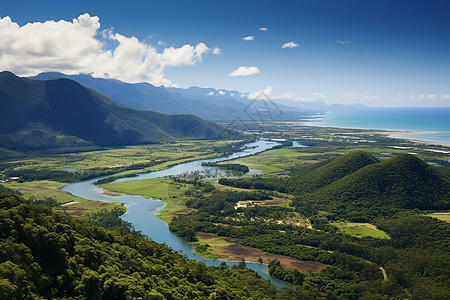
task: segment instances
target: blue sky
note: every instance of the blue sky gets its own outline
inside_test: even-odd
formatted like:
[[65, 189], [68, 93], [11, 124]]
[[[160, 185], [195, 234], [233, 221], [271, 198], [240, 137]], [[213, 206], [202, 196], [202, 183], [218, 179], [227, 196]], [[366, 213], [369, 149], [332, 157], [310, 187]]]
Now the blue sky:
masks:
[[[21, 29], [27, 23], [64, 20], [69, 22], [86, 13], [91, 17], [98, 17], [99, 28], [90, 23], [103, 51], [110, 50], [110, 54], [98, 55], [98, 45], [76, 51], [77, 45], [73, 45], [74, 52], [50, 50], [51, 46], [57, 48], [59, 30], [55, 29], [54, 41], [39, 44], [38, 50], [29, 51], [31, 46], [25, 42], [48, 28], [35, 29], [37, 33], [10, 34], [22, 40], [18, 49], [12, 49], [13, 42], [0, 44], [0, 69], [11, 68], [13, 72], [25, 75], [45, 70], [72, 72], [92, 72], [132, 82], [147, 81], [156, 84], [174, 84], [181, 87], [198, 86], [238, 90], [242, 92], [254, 92], [271, 87], [271, 97], [285, 97], [306, 101], [320, 100], [330, 103], [362, 103], [372, 106], [450, 106], [450, 1], [381, 0], [373, 1], [352, 0], [268, 1], [208, 1], [124, 1], [10, 1], [1, 4], [0, 17], [7, 17]], [[118, 44], [131, 51], [132, 44], [147, 51], [145, 55], [131, 62], [121, 58], [114, 51]], [[245, 76], [229, 76], [240, 67], [255, 67], [260, 72]], [[87, 53], [96, 47], [97, 55], [91, 60], [74, 63], [77, 53]], [[71, 48], [70, 34], [61, 32], [61, 45]], [[141, 66], [138, 61], [146, 59], [158, 61]], [[120, 35], [113, 38], [101, 37], [106, 32]], [[18, 60], [11, 53], [21, 52], [24, 59]], [[295, 48], [281, 47], [289, 41]], [[122, 65], [131, 66], [125, 72]]]

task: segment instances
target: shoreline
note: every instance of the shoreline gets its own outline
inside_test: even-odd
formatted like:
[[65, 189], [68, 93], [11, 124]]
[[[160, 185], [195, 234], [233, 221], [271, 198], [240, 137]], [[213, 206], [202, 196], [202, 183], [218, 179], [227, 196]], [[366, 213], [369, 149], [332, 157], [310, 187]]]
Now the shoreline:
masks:
[[[426, 141], [422, 140], [412, 137], [405, 137], [405, 135], [433, 134], [439, 131], [413, 131], [407, 130], [385, 129], [378, 129], [356, 128], [343, 127], [331, 126], [319, 126], [317, 127], [322, 127], [339, 128], [344, 130], [346, 129], [359, 130], [363, 130], [363, 132], [345, 132], [345, 134], [350, 135], [374, 135], [372, 134], [384, 135], [390, 138], [397, 139], [404, 139], [414, 143], [419, 144], [433, 146], [440, 146], [450, 148], [450, 144], [440, 142]], [[309, 125], [303, 124], [306, 126], [315, 126], [317, 125]]]
[[421, 140], [413, 138], [414, 137], [405, 137], [405, 135], [431, 134], [436, 133], [435, 131], [417, 131], [397, 130], [391, 130], [387, 131], [380, 131], [368, 132], [368, 134], [373, 133], [371, 134], [376, 134], [385, 135], [391, 138], [402, 139], [408, 140], [414, 143], [419, 144], [434, 146], [441, 146], [450, 148], [450, 144], [446, 144], [438, 142], [426, 141]]

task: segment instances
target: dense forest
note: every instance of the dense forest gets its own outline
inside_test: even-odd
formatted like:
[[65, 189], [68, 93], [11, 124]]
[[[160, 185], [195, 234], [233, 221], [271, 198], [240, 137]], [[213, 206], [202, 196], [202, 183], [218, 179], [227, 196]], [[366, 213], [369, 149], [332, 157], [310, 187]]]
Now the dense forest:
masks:
[[[240, 266], [229, 267], [223, 264], [216, 268], [189, 260], [167, 247], [145, 239], [116, 217], [121, 213], [117, 211], [110, 214], [105, 211], [89, 217], [91, 222], [73, 219], [72, 217], [53, 211], [48, 207], [34, 204], [20, 196], [2, 190], [0, 194], [0, 235], [0, 293], [2, 299], [54, 298], [105, 299], [227, 299], [241, 298], [266, 299], [283, 298], [282, 293], [278, 293], [273, 285], [259, 277], [255, 272]], [[107, 229], [92, 224], [92, 222], [113, 228]]]

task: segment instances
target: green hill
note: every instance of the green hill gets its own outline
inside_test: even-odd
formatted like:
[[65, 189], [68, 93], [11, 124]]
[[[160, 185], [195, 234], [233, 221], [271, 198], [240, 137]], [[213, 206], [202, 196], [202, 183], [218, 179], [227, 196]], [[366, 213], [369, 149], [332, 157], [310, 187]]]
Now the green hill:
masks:
[[150, 111], [140, 111], [122, 107], [114, 103], [109, 99], [94, 91], [83, 87], [71, 79], [60, 79], [47, 81], [33, 80], [18, 77], [9, 72], [0, 72], [0, 117], [1, 121], [0, 132], [0, 147], [16, 150], [42, 149], [99, 145], [106, 146], [163, 142], [181, 138], [200, 139], [219, 139], [224, 129], [217, 125], [192, 115], [166, 115]]
[[0, 299], [190, 299], [247, 299], [250, 295], [256, 299], [277, 299], [276, 287], [261, 278], [254, 272], [245, 268], [221, 266], [217, 268], [211, 267], [186, 259], [180, 254], [167, 247], [145, 239], [129, 232], [123, 228], [108, 230], [60, 213], [55, 213], [48, 207], [33, 204], [19, 195], [0, 194]]
[[391, 215], [401, 209], [416, 209], [429, 210], [450, 208], [450, 180], [440, 172], [419, 158], [413, 155], [402, 154], [388, 160], [368, 165], [354, 172], [308, 194], [300, 196], [296, 202], [298, 206], [311, 206], [315, 208], [328, 211], [344, 217], [349, 220], [358, 221], [367, 221], [375, 216], [386, 215]]
[[309, 192], [325, 186], [358, 170], [368, 165], [379, 162], [378, 159], [369, 153], [361, 151], [355, 151], [308, 167], [298, 168], [291, 173], [291, 177], [289, 181], [289, 184], [295, 193]]

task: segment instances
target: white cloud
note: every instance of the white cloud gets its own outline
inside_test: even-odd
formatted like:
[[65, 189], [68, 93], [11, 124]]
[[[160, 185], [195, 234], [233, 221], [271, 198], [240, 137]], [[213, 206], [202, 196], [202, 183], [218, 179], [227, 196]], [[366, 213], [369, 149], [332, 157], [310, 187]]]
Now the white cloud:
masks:
[[206, 94], [208, 96], [213, 96], [214, 94], [214, 92], [212, 91]]
[[260, 91], [255, 92], [251, 93], [247, 96], [247, 98], [252, 100], [259, 99], [266, 99], [266, 97], [270, 97], [272, 91], [272, 87], [271, 86], [267, 86], [266, 88]]
[[243, 40], [248, 41], [254, 41], [255, 40], [255, 36], [245, 36], [247, 37], [242, 38]]
[[433, 94], [429, 94], [431, 95], [427, 95], [425, 99], [429, 100], [433, 100], [437, 98], [437, 96]]
[[225, 92], [221, 90], [219, 90], [218, 94], [221, 95], [225, 95]]
[[291, 41], [292, 42], [288, 42], [282, 45], [281, 48], [294, 48], [299, 47], [299, 44], [295, 43]]
[[447, 95], [440, 95], [440, 98], [443, 99], [450, 99], [450, 94], [445, 94]]
[[222, 52], [220, 48], [216, 47], [212, 50], [212, 52], [214, 55], [218, 55], [222, 54]]
[[408, 97], [409, 100], [415, 100], [415, 98], [416, 98], [414, 94], [410, 94]]
[[257, 30], [264, 31], [268, 31], [269, 29], [265, 27], [262, 27]]
[[290, 93], [286, 93], [279, 96], [273, 97], [273, 99], [287, 99], [297, 101], [306, 101], [311, 100], [311, 97], [308, 97], [296, 96]]
[[241, 76], [247, 76], [256, 74], [260, 73], [260, 71], [257, 67], [253, 66], [250, 67], [242, 66], [230, 73], [229, 72], [229, 76], [234, 76], [232, 77]]
[[166, 44], [164, 42], [160, 41], [159, 40], [157, 44], [160, 46], [164, 46]]
[[31, 23], [20, 26], [8, 17], [0, 18], [0, 69], [11, 71], [22, 76], [28, 76], [47, 71], [56, 71], [70, 74], [89, 73], [96, 77], [113, 78], [129, 82], [140, 82], [144, 81], [157, 85], [173, 86], [174, 84], [164, 76], [165, 68], [170, 67], [187, 66], [202, 62], [203, 57], [211, 51], [203, 42], [194, 46], [187, 44], [177, 48], [173, 47], [165, 48], [162, 52], [158, 52], [154, 47], [133, 37], [127, 37], [118, 33], [114, 33], [112, 29], [99, 31], [100, 25], [99, 18], [86, 13], [71, 22], [62, 20]]
[[339, 44], [343, 45], [348, 44], [349, 44], [352, 42], [348, 40], [337, 40], [336, 42]]
[[313, 97], [316, 98], [323, 99], [328, 97], [326, 95], [322, 93], [316, 92], [317, 93], [313, 93]]

